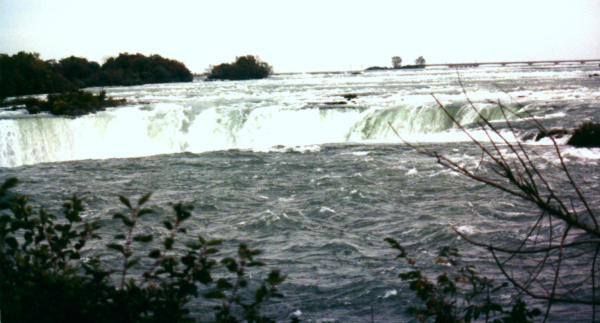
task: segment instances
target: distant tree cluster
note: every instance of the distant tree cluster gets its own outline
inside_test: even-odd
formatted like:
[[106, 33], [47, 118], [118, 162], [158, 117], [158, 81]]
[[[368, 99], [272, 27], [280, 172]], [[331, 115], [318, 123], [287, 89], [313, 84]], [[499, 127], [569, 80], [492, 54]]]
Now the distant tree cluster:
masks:
[[90, 86], [96, 84], [96, 80], [100, 71], [101, 67], [98, 63], [88, 61], [87, 59], [73, 56], [62, 59], [57, 63], [53, 61], [48, 62], [55, 66], [55, 69], [64, 77], [78, 88]]
[[131, 54], [123, 53], [115, 58], [109, 58], [101, 67], [96, 85], [134, 85], [150, 83], [185, 82], [191, 82], [193, 78], [191, 73], [184, 64], [175, 60], [165, 59], [158, 55], [154, 55], [147, 57], [141, 54]]
[[392, 59], [392, 66], [393, 68], [397, 68], [401, 67], [402, 59], [401, 57], [397, 56], [393, 56]]
[[89, 86], [124, 85], [134, 85], [150, 83], [183, 82], [188, 82], [192, 80], [193, 76], [183, 63], [156, 55], [148, 57], [141, 54], [131, 54], [123, 53], [115, 58], [109, 58], [101, 67], [98, 63], [82, 58], [73, 56], [56, 61], [54, 60], [44, 61], [39, 58], [39, 54], [33, 53], [20, 52], [14, 55], [0, 54], [0, 99], [8, 97], [29, 94], [61, 92]]
[[11, 56], [4, 54], [0, 54], [0, 99], [11, 96], [26, 94], [32, 94], [58, 92], [74, 89], [76, 86], [62, 75], [58, 70], [58, 65], [54, 63], [45, 62], [38, 58], [40, 54], [20, 52]]
[[260, 79], [268, 77], [272, 72], [272, 67], [265, 62], [260, 61], [259, 58], [252, 55], [247, 55], [245, 56], [237, 57], [235, 63], [223, 63], [212, 67], [207, 77], [208, 80], [239, 80]]

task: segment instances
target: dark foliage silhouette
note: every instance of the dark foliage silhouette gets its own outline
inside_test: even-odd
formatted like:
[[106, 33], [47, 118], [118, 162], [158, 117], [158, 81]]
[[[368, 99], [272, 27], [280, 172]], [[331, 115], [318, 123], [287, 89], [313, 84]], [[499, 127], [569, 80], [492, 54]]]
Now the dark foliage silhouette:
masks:
[[244, 80], [265, 78], [272, 74], [272, 68], [267, 63], [260, 61], [257, 57], [250, 55], [237, 57], [235, 63], [224, 63], [211, 67], [210, 71], [207, 77], [208, 80]]

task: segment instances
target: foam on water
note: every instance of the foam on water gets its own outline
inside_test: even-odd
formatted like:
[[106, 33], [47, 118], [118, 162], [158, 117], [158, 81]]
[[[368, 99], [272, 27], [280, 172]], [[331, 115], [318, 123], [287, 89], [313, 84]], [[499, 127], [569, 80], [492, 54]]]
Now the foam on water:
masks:
[[[23, 112], [0, 112], [0, 168], [47, 162], [88, 159], [123, 158], [186, 152], [198, 153], [232, 149], [259, 151], [316, 151], [320, 145], [334, 143], [356, 143], [371, 144], [400, 142], [389, 124], [399, 132], [403, 139], [412, 142], [435, 143], [469, 141], [469, 137], [457, 129], [434, 100], [432, 92], [459, 122], [467, 125], [478, 121], [479, 117], [467, 102], [455, 71], [446, 69], [416, 71], [351, 74], [303, 74], [281, 75], [265, 80], [245, 82], [200, 82], [107, 88], [108, 94], [117, 98], [126, 98], [132, 105], [72, 119], [47, 116], [23, 117]], [[590, 102], [597, 99], [598, 89], [582, 83], [589, 82], [583, 67], [540, 68], [512, 67], [503, 69], [488, 67], [459, 72], [465, 91], [485, 117], [491, 120], [503, 120], [502, 112], [493, 101], [500, 99], [504, 102], [525, 101], [524, 109], [532, 111], [542, 119], [559, 122], [563, 117], [576, 118], [571, 110], [567, 113], [554, 107], [546, 111], [548, 102]], [[583, 85], [577, 88], [556, 82], [575, 79]], [[482, 141], [489, 140], [484, 132], [473, 131], [475, 138]], [[357, 94], [355, 99], [347, 100], [342, 97], [346, 93]], [[508, 140], [515, 140], [510, 132], [506, 132]]]

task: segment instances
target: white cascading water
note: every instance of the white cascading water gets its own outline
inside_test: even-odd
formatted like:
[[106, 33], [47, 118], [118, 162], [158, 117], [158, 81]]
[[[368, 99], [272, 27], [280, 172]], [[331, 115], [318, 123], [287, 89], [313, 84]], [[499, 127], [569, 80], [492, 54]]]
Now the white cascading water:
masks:
[[[0, 166], [9, 167], [46, 162], [88, 159], [123, 158], [185, 152], [197, 153], [216, 150], [237, 149], [266, 150], [276, 146], [293, 147], [331, 143], [356, 142], [398, 142], [388, 123], [409, 137], [420, 134], [419, 141], [451, 141], [456, 139], [440, 133], [452, 127], [451, 122], [438, 107], [401, 107], [382, 109], [320, 108], [316, 106], [302, 109], [284, 109], [273, 106], [254, 108], [197, 108], [171, 103], [157, 103], [147, 106], [132, 106], [113, 109], [73, 119], [53, 117], [18, 118], [0, 120]], [[477, 116], [466, 107], [461, 107], [456, 114], [466, 123], [473, 121]]]

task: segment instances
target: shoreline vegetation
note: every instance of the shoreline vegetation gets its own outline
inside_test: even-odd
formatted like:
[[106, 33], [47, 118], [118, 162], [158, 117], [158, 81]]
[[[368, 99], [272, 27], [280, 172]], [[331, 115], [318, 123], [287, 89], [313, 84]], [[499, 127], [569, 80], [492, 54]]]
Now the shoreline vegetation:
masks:
[[[72, 56], [59, 60], [41, 60], [38, 53], [27, 53], [22, 51], [14, 55], [0, 54], [0, 106], [9, 106], [14, 110], [23, 107], [31, 114], [36, 114], [40, 112], [48, 112], [57, 116], [64, 116], [75, 117], [103, 110], [107, 107], [124, 105], [127, 101], [112, 99], [103, 91], [96, 95], [80, 90], [81, 88], [107, 86], [125, 86], [158, 83], [183, 82], [190, 82], [194, 79], [192, 74], [183, 63], [157, 55], [145, 56], [141, 54], [120, 53], [118, 57], [111, 57], [102, 65], [84, 58]], [[47, 100], [41, 100], [33, 98], [17, 98], [5, 101], [9, 97], [48, 93]]]
[[[415, 261], [409, 258], [408, 263], [415, 270], [400, 274], [400, 278], [410, 282], [410, 287], [422, 301], [421, 306], [407, 309], [423, 322], [434, 316], [436, 322], [470, 322], [484, 316], [486, 322], [532, 322], [536, 316], [543, 316], [543, 323], [552, 320], [551, 315], [557, 304], [588, 306], [591, 310], [591, 322], [597, 322], [597, 307], [600, 303], [598, 295], [597, 259], [600, 251], [600, 231], [596, 211], [586, 198], [591, 192], [584, 187], [584, 181], [573, 177], [559, 146], [552, 133], [562, 136], [565, 132], [546, 129], [534, 116], [528, 115], [529, 120], [534, 122], [540, 134], [545, 134], [553, 141], [549, 151], [554, 151], [560, 163], [549, 167], [532, 161], [531, 155], [536, 154], [519, 140], [513, 143], [506, 139], [499, 129], [481, 114], [481, 110], [471, 102], [465, 91], [465, 96], [471, 107], [481, 120], [477, 129], [484, 132], [490, 140], [489, 144], [479, 141], [471, 135], [471, 131], [452, 116], [448, 108], [437, 97], [433, 96], [438, 105], [457, 127], [470, 138], [471, 142], [481, 153], [481, 164], [474, 167], [461, 164], [448, 156], [407, 141], [389, 124], [400, 140], [415, 151], [434, 160], [444, 168], [473, 181], [508, 194], [513, 199], [531, 203], [534, 210], [532, 214], [540, 214], [523, 225], [523, 232], [513, 241], [492, 242], [488, 239], [479, 237], [452, 226], [453, 231], [471, 246], [486, 249], [501, 274], [502, 284], [497, 288], [486, 279], [474, 276], [469, 268], [459, 268], [454, 258], [459, 249], [449, 249], [439, 257], [436, 263], [450, 264], [459, 273], [453, 280], [447, 272], [438, 275], [436, 280], [424, 277], [420, 268], [415, 266]], [[576, 145], [585, 142], [597, 145], [600, 124], [586, 122], [578, 127], [568, 144]], [[490, 291], [495, 292], [504, 287], [512, 286], [515, 303], [509, 313], [503, 310], [500, 303], [490, 302]], [[469, 288], [476, 290], [488, 290], [487, 299], [481, 304], [471, 304]], [[518, 138], [516, 131], [508, 117], [517, 113], [499, 102], [505, 122], [513, 135]], [[406, 250], [391, 238], [387, 238], [388, 243], [400, 252], [399, 258], [407, 258]], [[511, 316], [497, 320], [483, 310], [497, 310]], [[468, 296], [457, 301], [458, 284], [454, 282], [469, 282], [461, 290]], [[590, 274], [575, 283], [568, 281], [573, 272]], [[527, 305], [536, 302], [544, 309], [526, 309]], [[592, 136], [596, 140], [588, 140], [587, 136]], [[460, 86], [465, 90], [459, 77]]]
[[47, 112], [57, 116], [61, 116], [76, 117], [100, 111], [104, 111], [107, 107], [115, 107], [123, 105], [127, 102], [125, 99], [115, 99], [106, 96], [106, 91], [101, 91], [98, 95], [93, 93], [81, 90], [74, 90], [56, 94], [49, 94], [45, 100], [29, 97], [13, 99], [0, 104], [1, 105], [11, 106], [11, 110], [25, 109], [30, 114], [37, 114], [43, 112]]
[[[0, 185], [0, 305], [6, 321], [56, 321], [119, 322], [140, 321], [155, 322], [192, 320], [188, 304], [195, 298], [217, 322], [273, 322], [263, 307], [271, 300], [283, 297], [278, 288], [287, 278], [278, 269], [260, 270], [267, 266], [258, 259], [261, 252], [240, 243], [234, 255], [222, 254], [222, 240], [187, 236], [186, 220], [193, 216], [191, 204], [171, 203], [172, 211], [165, 215], [146, 205], [152, 194], [147, 194], [134, 201], [119, 195], [121, 212], [114, 214], [113, 221], [122, 224], [122, 230], [107, 238], [99, 237], [100, 223], [81, 216], [85, 209], [85, 200], [74, 195], [64, 202], [62, 215], [48, 214], [43, 207], [30, 204], [27, 197], [13, 192], [18, 181], [12, 177]], [[482, 129], [502, 137], [489, 148], [472, 139], [491, 163], [492, 175], [463, 167], [446, 157], [406, 142], [415, 151], [436, 159], [439, 164], [463, 176], [511, 194], [516, 198], [531, 202], [542, 214], [530, 232], [537, 230], [541, 223], [551, 228], [546, 249], [528, 235], [519, 246], [499, 246], [477, 241], [456, 230], [457, 234], [468, 242], [491, 252], [505, 278], [500, 284], [479, 275], [473, 267], [460, 263], [459, 249], [444, 246], [432, 266], [418, 265], [399, 242], [390, 237], [384, 240], [406, 261], [398, 277], [414, 292], [417, 303], [407, 309], [419, 321], [434, 319], [438, 322], [469, 322], [481, 319], [509, 322], [530, 322], [543, 314], [540, 310], [527, 308], [527, 301], [534, 299], [547, 302], [543, 320], [548, 318], [553, 303], [572, 303], [592, 306], [594, 322], [597, 304], [596, 261], [599, 249], [598, 240], [583, 239], [588, 236], [600, 237], [595, 215], [569, 174], [554, 138], [559, 135], [572, 134], [569, 144], [579, 147], [600, 147], [600, 124], [585, 122], [573, 131], [540, 129], [536, 139], [550, 137], [561, 161], [561, 169], [578, 197], [574, 202], [586, 205], [586, 212], [580, 215], [557, 196], [543, 176], [543, 169], [532, 163], [520, 140], [516, 146], [505, 140], [492, 124], [483, 118]], [[126, 103], [106, 97], [104, 90], [96, 95], [78, 89], [86, 86], [119, 85], [191, 81], [191, 74], [182, 63], [155, 56], [121, 54], [102, 65], [72, 56], [57, 62], [40, 60], [38, 55], [21, 52], [12, 56], [0, 55], [0, 100], [13, 95], [62, 92], [48, 95], [47, 99], [17, 98], [4, 103], [23, 106], [32, 114], [44, 111], [57, 115], [78, 116]], [[273, 68], [253, 56], [247, 55], [211, 68], [208, 80], [243, 80], [269, 77]], [[539, 294], [508, 271], [494, 252], [509, 254], [509, 259], [529, 260], [549, 270], [554, 282], [544, 288], [552, 293]], [[591, 283], [582, 287], [584, 291], [592, 290], [593, 299], [572, 299], [560, 279], [566, 274], [551, 265], [573, 265], [569, 260], [586, 256], [593, 260], [591, 268], [579, 265], [576, 269], [589, 269]], [[576, 244], [563, 241], [557, 245], [552, 235], [560, 236], [561, 226], [553, 226], [551, 221], [568, 223], [565, 235], [573, 226], [583, 238], [577, 242], [591, 245], [596, 253], [575, 254], [563, 259], [562, 251], [576, 250]], [[98, 257], [85, 258], [85, 247], [94, 240], [99, 241], [120, 260], [115, 268]], [[148, 223], [141, 219], [145, 216], [163, 216], [164, 234], [147, 234]], [[499, 301], [510, 285], [524, 297], [511, 299], [507, 304]], [[426, 62], [416, 59], [419, 64], [401, 66], [399, 58], [393, 59], [394, 69], [420, 68]], [[537, 279], [529, 267], [522, 266], [526, 277]], [[507, 153], [499, 150], [495, 144], [506, 144], [511, 150]], [[509, 164], [505, 158], [513, 155], [519, 163]], [[357, 94], [345, 94], [346, 101], [355, 99]], [[459, 129], [468, 133], [465, 127], [453, 120]], [[443, 273], [425, 272], [443, 267]], [[582, 221], [580, 216], [588, 216], [590, 221]]]
[[211, 66], [206, 78], [207, 81], [218, 80], [242, 80], [261, 79], [269, 77], [273, 72], [272, 68], [268, 63], [261, 61], [257, 56], [249, 55], [237, 57], [235, 62], [231, 63], [222, 63], [216, 66]]
[[398, 56], [393, 56], [391, 60], [392, 60], [392, 67], [372, 66], [365, 69], [365, 71], [371, 71], [394, 70], [401, 70], [410, 69], [408, 70], [417, 69], [424, 69], [426, 66], [426, 60], [423, 56], [419, 56], [415, 61], [413, 65], [402, 65], [402, 58]]
[[[15, 178], [9, 178], [0, 185], [0, 308], [3, 319], [8, 322], [196, 322], [190, 315], [189, 301], [201, 298], [200, 310], [217, 322], [274, 322], [260, 307], [269, 300], [283, 297], [277, 287], [287, 278], [277, 269], [268, 270], [258, 258], [263, 251], [249, 248], [245, 243], [238, 244], [237, 252], [223, 254], [221, 250], [222, 240], [187, 235], [187, 220], [192, 217], [193, 206], [181, 203], [171, 203], [172, 211], [167, 214], [156, 211], [156, 207], [146, 206], [152, 194], [146, 194], [135, 201], [119, 195], [121, 212], [114, 214], [113, 222], [121, 223], [121, 230], [116, 231], [113, 238], [102, 238], [98, 233], [101, 223], [87, 219], [81, 215], [85, 210], [84, 198], [73, 195], [64, 202], [62, 214], [55, 215], [29, 203], [27, 196], [12, 192], [19, 181]], [[105, 251], [116, 255], [118, 261], [112, 265], [104, 258], [86, 255], [84, 247], [93, 241], [105, 247]], [[162, 217], [165, 234], [149, 233], [148, 217]]]
[[192, 74], [182, 62], [164, 58], [159, 55], [145, 56], [141, 54], [120, 53], [118, 57], [111, 57], [102, 65], [84, 58], [72, 56], [58, 60], [41, 60], [38, 53], [28, 53], [23, 51], [14, 55], [0, 54], [0, 99], [15, 96], [35, 94], [56, 93], [74, 90], [87, 87], [104, 86], [123, 86], [156, 83], [181, 82], [189, 82], [193, 80]]
[[[72, 56], [58, 60], [41, 60], [38, 53], [29, 53], [22, 51], [14, 55], [0, 54], [0, 107], [8, 107], [14, 110], [24, 107], [32, 115], [43, 111], [58, 116], [75, 117], [102, 110], [106, 107], [124, 105], [126, 100], [115, 100], [106, 96], [103, 90], [99, 95], [83, 92], [81, 88], [109, 86], [126, 86], [157, 83], [186, 82], [193, 81], [194, 76], [183, 63], [157, 55], [145, 56], [141, 54], [122, 53], [118, 56], [109, 58], [101, 65], [85, 58]], [[238, 56], [235, 62], [211, 66], [205, 80], [241, 80], [260, 79], [268, 77], [273, 73], [272, 67], [254, 55]], [[17, 98], [22, 95], [49, 94], [46, 100], [31, 98]], [[5, 101], [9, 97], [18, 97], [11, 100]]]

